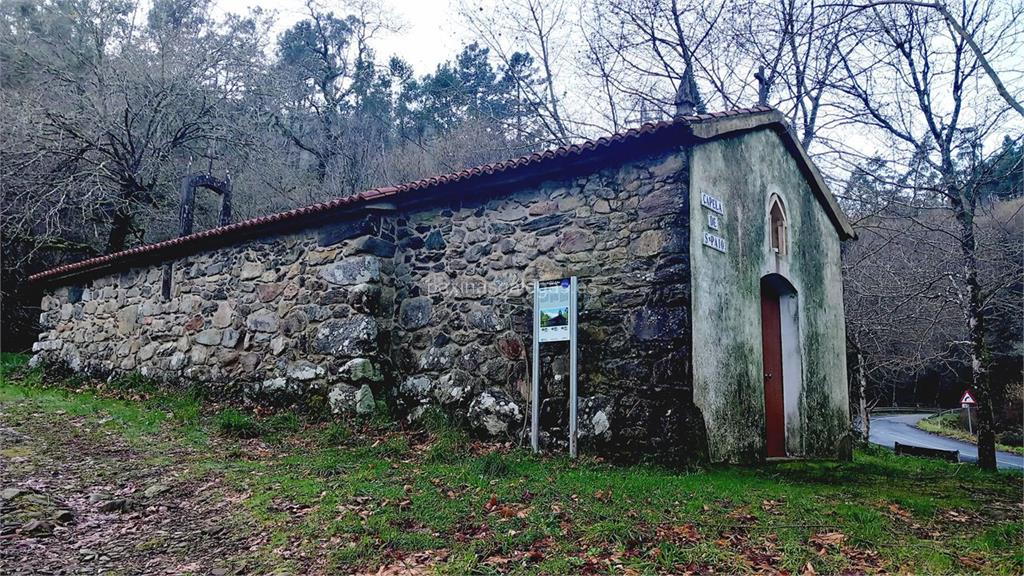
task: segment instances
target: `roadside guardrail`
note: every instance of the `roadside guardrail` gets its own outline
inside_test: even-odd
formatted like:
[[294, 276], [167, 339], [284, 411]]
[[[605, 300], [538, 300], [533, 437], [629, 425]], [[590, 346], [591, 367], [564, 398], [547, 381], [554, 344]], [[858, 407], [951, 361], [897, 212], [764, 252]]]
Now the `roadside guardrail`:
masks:
[[894, 448], [896, 455], [906, 455], [941, 459], [956, 463], [960, 462], [959, 450], [946, 450], [927, 448], [907, 445], [896, 442]]
[[938, 413], [948, 411], [935, 407], [884, 407], [879, 406], [872, 408], [869, 412], [872, 414], [897, 413]]

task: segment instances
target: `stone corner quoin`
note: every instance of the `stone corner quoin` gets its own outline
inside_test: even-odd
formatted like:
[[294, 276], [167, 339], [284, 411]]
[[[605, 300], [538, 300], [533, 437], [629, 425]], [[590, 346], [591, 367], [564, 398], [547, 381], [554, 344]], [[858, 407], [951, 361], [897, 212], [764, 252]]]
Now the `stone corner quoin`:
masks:
[[[690, 147], [675, 147], [494, 192], [483, 188], [389, 211], [368, 211], [300, 229], [251, 239], [170, 259], [75, 279], [48, 287], [42, 299], [41, 332], [32, 362], [57, 362], [97, 376], [135, 372], [164, 382], [186, 380], [255, 404], [308, 407], [325, 406], [338, 415], [369, 414], [384, 400], [400, 418], [416, 419], [430, 406], [450, 413], [483, 436], [521, 440], [529, 419], [532, 282], [576, 275], [580, 280], [579, 353], [579, 437], [582, 450], [631, 458], [655, 453], [672, 462], [703, 458], [746, 459], [760, 444], [717, 440], [695, 399], [692, 359], [691, 269], [691, 237]], [[546, 448], [563, 450], [568, 436], [568, 350], [563, 342], [542, 346], [541, 439]], [[755, 397], [731, 417], [748, 423], [763, 406]], [[742, 446], [735, 455], [720, 446]]]

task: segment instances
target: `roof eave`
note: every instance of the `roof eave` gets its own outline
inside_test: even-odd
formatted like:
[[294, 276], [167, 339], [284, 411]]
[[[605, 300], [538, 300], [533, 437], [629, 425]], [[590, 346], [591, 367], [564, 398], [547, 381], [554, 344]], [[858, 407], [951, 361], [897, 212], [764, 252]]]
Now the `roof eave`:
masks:
[[775, 130], [794, 157], [801, 171], [809, 182], [812, 189], [821, 201], [841, 240], [857, 238], [855, 232], [824, 179], [802, 145], [791, 132], [784, 116], [777, 109], [753, 114], [726, 117], [713, 122], [690, 123], [691, 131], [697, 139], [710, 140], [742, 132], [747, 132], [767, 127]]
[[857, 237], [817, 170], [799, 143], [787, 129], [783, 114], [771, 108], [759, 107], [683, 117], [674, 121], [649, 124], [617, 134], [514, 159], [399, 185], [373, 189], [352, 196], [254, 219], [112, 254], [60, 266], [31, 276], [30, 282], [48, 285], [67, 283], [71, 280], [112, 272], [126, 267], [190, 254], [270, 234], [286, 232], [312, 226], [341, 215], [365, 211], [381, 203], [404, 208], [435, 201], [444, 193], [461, 193], [482, 187], [494, 190], [533, 179], [550, 176], [565, 168], [578, 169], [595, 167], [610, 154], [625, 158], [646, 151], [770, 127], [780, 134], [815, 191], [843, 239]]
[[816, 165], [812, 162], [803, 146], [783, 122], [780, 127], [779, 131], [782, 136], [783, 140], [797, 159], [801, 169], [824, 204], [827, 212], [842, 240], [857, 239], [857, 234], [820, 173]]

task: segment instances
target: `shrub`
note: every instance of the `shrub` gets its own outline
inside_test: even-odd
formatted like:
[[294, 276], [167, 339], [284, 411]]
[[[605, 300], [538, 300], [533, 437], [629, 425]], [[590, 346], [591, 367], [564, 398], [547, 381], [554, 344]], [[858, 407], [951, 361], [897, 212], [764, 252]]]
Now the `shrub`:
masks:
[[1024, 446], [1024, 431], [1018, 430], [1007, 430], [998, 435], [998, 439], [999, 443], [1009, 446]]
[[219, 433], [226, 436], [238, 438], [254, 438], [259, 436], [261, 432], [261, 426], [251, 416], [240, 411], [234, 408], [226, 408], [218, 413], [214, 419], [215, 426]]

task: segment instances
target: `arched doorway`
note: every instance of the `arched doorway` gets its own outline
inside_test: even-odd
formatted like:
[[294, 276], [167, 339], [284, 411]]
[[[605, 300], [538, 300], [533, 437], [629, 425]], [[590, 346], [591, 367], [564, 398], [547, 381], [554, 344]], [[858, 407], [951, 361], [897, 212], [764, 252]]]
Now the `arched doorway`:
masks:
[[790, 282], [779, 274], [768, 274], [761, 279], [761, 311], [766, 453], [768, 457], [783, 457], [790, 454], [787, 439], [787, 414], [795, 413], [801, 383], [797, 310], [797, 292]]

